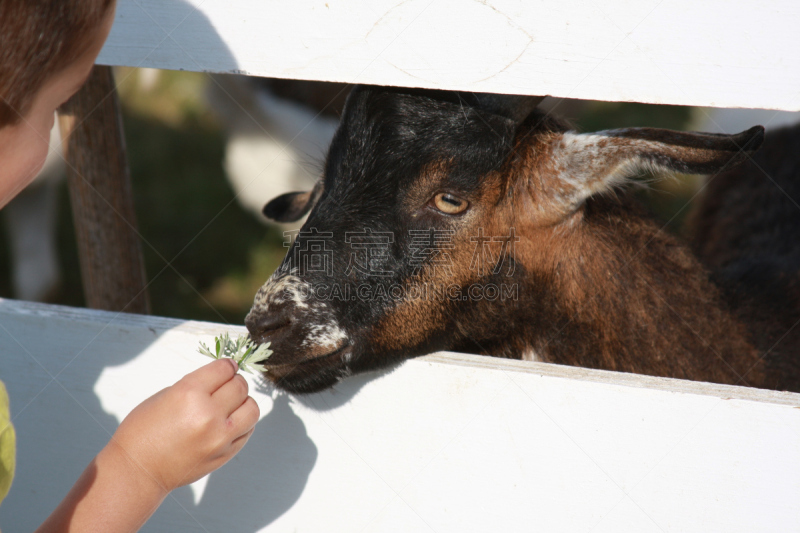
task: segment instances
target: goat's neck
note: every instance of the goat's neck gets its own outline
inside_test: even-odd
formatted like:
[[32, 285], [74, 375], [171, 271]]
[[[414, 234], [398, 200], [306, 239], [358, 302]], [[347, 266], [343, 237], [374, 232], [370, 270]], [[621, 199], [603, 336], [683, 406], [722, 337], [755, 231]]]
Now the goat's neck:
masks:
[[516, 350], [523, 354], [531, 350], [537, 359], [555, 363], [725, 383], [756, 384], [762, 379], [757, 353], [748, 342], [744, 328], [723, 308], [717, 289], [709, 280], [706, 272], [685, 246], [663, 231], [652, 221], [611, 199], [590, 204], [571, 227], [555, 227], [536, 233], [541, 237], [520, 243], [521, 258], [528, 271], [524, 289], [533, 295], [527, 308], [521, 309], [526, 327], [518, 333]]

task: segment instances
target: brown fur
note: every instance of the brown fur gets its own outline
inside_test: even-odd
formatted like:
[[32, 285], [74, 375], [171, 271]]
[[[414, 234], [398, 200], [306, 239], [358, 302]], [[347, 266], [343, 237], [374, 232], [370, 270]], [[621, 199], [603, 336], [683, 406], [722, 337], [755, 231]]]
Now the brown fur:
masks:
[[[557, 179], [559, 162], [552, 157], [557, 134], [521, 135], [520, 155], [503, 172], [487, 178], [477, 205], [485, 208], [472, 212], [472, 227], [484, 227], [487, 234], [502, 234], [515, 225], [523, 237], [516, 249], [516, 259], [528, 272], [524, 294], [533, 301], [514, 310], [514, 321], [521, 325], [505, 345], [475, 343], [481, 353], [519, 357], [527, 345], [533, 347], [538, 357], [547, 362], [670, 377], [757, 386], [764, 385], [763, 365], [742, 324], [726, 311], [723, 299], [707, 273], [686, 247], [664, 231], [627, 197], [594, 198], [567, 215], [560, 204], [547, 201], [554, 196], [570, 196], [570, 185]], [[394, 348], [400, 341], [417, 343], [452, 324], [468, 346], [471, 339], [481, 338], [479, 323], [495, 328], [498, 321], [507, 321], [512, 312], [506, 308], [495, 318], [497, 310], [483, 305], [467, 320], [454, 319], [456, 302], [415, 301], [405, 301], [387, 312], [378, 325], [380, 348]], [[467, 237], [472, 232], [465, 232], [454, 239], [455, 249], [450, 251], [455, 270], [451, 278], [440, 271], [422, 273], [408, 283], [469, 285], [481, 281], [481, 273], [468, 270], [472, 249]], [[424, 189], [436, 178], [426, 171]], [[505, 188], [513, 192], [506, 199], [499, 196]], [[438, 165], [443, 173], [448, 165]], [[519, 216], [522, 211], [534, 216]], [[607, 167], [618, 163], [605, 161]]]
[[701, 198], [689, 218], [695, 252], [722, 288], [726, 304], [738, 319], [749, 326], [748, 337], [763, 356], [766, 375], [765, 387], [796, 390], [800, 381], [800, 245], [800, 126], [769, 132], [762, 148], [751, 160], [736, 168], [710, 178]]
[[[717, 290], [709, 280], [706, 272], [684, 248], [649, 219], [639, 214], [626, 200], [599, 199], [587, 206], [581, 225], [566, 236], [547, 235], [550, 245], [541, 248], [559, 259], [556, 265], [540, 253], [530, 252], [531, 266], [553, 281], [553, 292], [546, 312], [560, 328], [550, 336], [539, 336], [534, 345], [546, 360], [557, 363], [663, 376], [728, 383], [759, 385], [763, 381], [758, 366], [758, 354], [745, 339], [743, 328], [725, 311]], [[750, 380], [744, 382], [740, 379], [748, 371]], [[539, 243], [529, 242], [531, 249]]]
[[[302, 324], [334, 324], [347, 334], [342, 353], [309, 363], [303, 353], [293, 353], [299, 369], [276, 368], [270, 377], [289, 390], [306, 393], [329, 387], [345, 375], [385, 367], [411, 357], [441, 349], [517, 358], [531, 355], [546, 362], [705, 381], [800, 390], [800, 379], [775, 380], [772, 359], [753, 333], [772, 315], [748, 322], [751, 303], [731, 306], [731, 293], [722, 291], [686, 245], [664, 232], [620, 186], [643, 169], [704, 173], [747, 158], [763, 140], [763, 128], [757, 127], [732, 137], [634, 128], [579, 136], [560, 122], [536, 111], [520, 122], [519, 113], [503, 112], [504, 96], [492, 95], [484, 109], [480, 96], [361, 86], [353, 91], [326, 165], [325, 188], [305, 225], [333, 233], [332, 249], [340, 251], [339, 270], [346, 266], [346, 233], [369, 228], [394, 235], [393, 245], [379, 260], [381, 271], [392, 271], [391, 277], [331, 274], [340, 283], [363, 284], [370, 290], [387, 286], [428, 287], [428, 296], [320, 302], [326, 316], [297, 307], [268, 310], [256, 306], [246, 322], [254, 338], [293, 347], [314, 343]], [[448, 241], [417, 262], [413, 236], [426, 231], [453, 232]], [[469, 203], [468, 209], [453, 215], [437, 210], [434, 200], [442, 192]], [[475, 269], [474, 259], [484, 236], [492, 236], [489, 263]], [[474, 287], [513, 288], [501, 300], [467, 293]], [[287, 273], [302, 264], [302, 255], [289, 254], [284, 263]], [[293, 202], [279, 198], [265, 208], [286, 212]], [[311, 285], [327, 281], [320, 273], [297, 273]], [[288, 325], [276, 332], [263, 323], [280, 319]], [[732, 293], [753, 303], [750, 293]], [[435, 262], [447, 253], [448, 265]]]
[[518, 134], [517, 156], [501, 176], [512, 194], [483, 220], [499, 233], [514, 225], [522, 238], [516, 249], [516, 259], [525, 269], [527, 306], [507, 310], [501, 321], [512, 315], [521, 326], [506, 346], [484, 346], [481, 353], [507, 353], [519, 357], [521, 345], [533, 347], [538, 358], [549, 362], [661, 376], [760, 386], [765, 382], [758, 351], [748, 342], [746, 328], [725, 310], [724, 301], [705, 270], [682, 243], [663, 230], [623, 193], [591, 199], [572, 212], [564, 213], [562, 205], [548, 200], [555, 196], [570, 196], [570, 185], [557, 179], [560, 163], [553, 158], [553, 144], [559, 141], [557, 134], [525, 132]]

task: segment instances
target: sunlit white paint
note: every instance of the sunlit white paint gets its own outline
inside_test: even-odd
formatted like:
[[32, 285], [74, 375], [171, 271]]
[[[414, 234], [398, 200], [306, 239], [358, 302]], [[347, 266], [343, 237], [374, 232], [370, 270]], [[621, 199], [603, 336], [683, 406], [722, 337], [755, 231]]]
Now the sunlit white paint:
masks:
[[[269, 532], [322, 531], [329, 533], [360, 531], [530, 531], [532, 523], [544, 531], [603, 531], [737, 533], [797, 532], [800, 500], [800, 395], [460, 354], [437, 354], [408, 361], [389, 372], [348, 377], [327, 393], [292, 398], [260, 388], [250, 375], [245, 375], [263, 416], [248, 444], [231, 462], [208, 477], [198, 505], [188, 489], [178, 489], [149, 521], [146, 530], [185, 533], [196, 530]], [[0, 515], [2, 531], [33, 531], [56, 505], [123, 418], [142, 400], [209, 361], [195, 349], [223, 331], [241, 335], [245, 328], [0, 300], [0, 375], [8, 387], [18, 438], [17, 476]]]
[[765, 0], [756, 6], [723, 1], [655, 0], [629, 1], [545, 0], [538, 2], [499, 0], [474, 1], [448, 0], [300, 0], [266, 3], [261, 0], [119, 0], [115, 24], [99, 59], [101, 64], [136, 66], [287, 78], [519, 94], [546, 95], [594, 100], [629, 101], [671, 104], [800, 110], [800, 34], [797, 30], [798, 10], [796, 0]]

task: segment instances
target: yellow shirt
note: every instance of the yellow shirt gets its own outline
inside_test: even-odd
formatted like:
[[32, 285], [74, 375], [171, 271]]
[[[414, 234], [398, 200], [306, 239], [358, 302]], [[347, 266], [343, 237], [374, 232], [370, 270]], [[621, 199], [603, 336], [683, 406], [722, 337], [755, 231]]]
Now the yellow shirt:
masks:
[[15, 466], [15, 432], [10, 420], [9, 401], [8, 395], [5, 387], [2, 381], [0, 381], [0, 503], [4, 499], [10, 488], [13, 479]]

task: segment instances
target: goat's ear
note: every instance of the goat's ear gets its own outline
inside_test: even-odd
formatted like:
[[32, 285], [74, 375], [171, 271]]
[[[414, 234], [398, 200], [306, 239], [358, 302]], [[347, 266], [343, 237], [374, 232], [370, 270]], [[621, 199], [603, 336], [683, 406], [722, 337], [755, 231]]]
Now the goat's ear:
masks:
[[323, 190], [323, 181], [319, 180], [311, 191], [286, 193], [275, 198], [266, 204], [262, 211], [266, 217], [277, 222], [286, 223], [295, 222], [299, 220], [311, 210], [321, 195]]
[[[558, 181], [550, 186], [543, 182], [543, 194], [568, 212], [578, 208], [589, 196], [609, 190], [642, 172], [657, 172], [672, 171], [697, 174], [716, 173], [724, 168], [741, 162], [759, 148], [764, 138], [764, 127], [756, 126], [748, 130], [734, 135], [674, 131], [649, 128], [635, 128], [603, 131], [595, 133], [579, 134], [568, 132], [554, 138], [551, 147], [552, 166], [558, 175]], [[548, 194], [547, 189], [551, 189], [552, 194]]]

